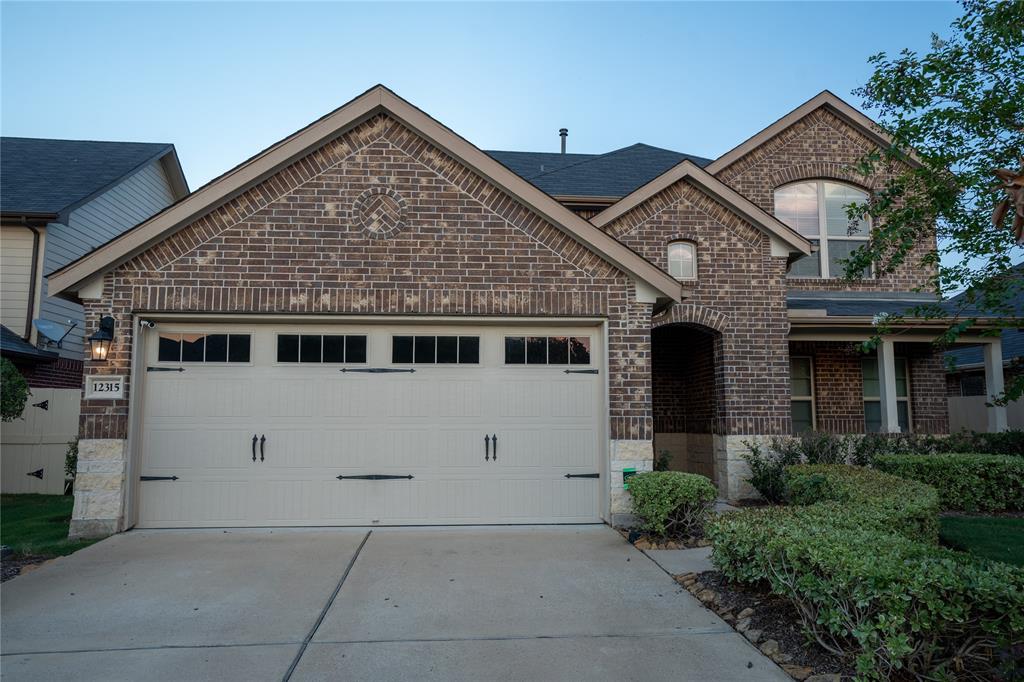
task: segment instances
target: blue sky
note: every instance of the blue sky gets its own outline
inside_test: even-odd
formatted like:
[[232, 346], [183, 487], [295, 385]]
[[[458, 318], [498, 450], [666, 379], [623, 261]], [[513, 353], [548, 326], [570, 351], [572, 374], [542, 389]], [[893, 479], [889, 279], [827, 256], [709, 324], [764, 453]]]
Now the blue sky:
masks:
[[558, 127], [568, 127], [570, 152], [603, 152], [639, 141], [712, 158], [724, 152], [825, 88], [860, 106], [849, 92], [869, 77], [868, 55], [881, 50], [926, 49], [931, 31], [944, 33], [960, 9], [954, 3], [608, 3], [520, 4], [148, 3], [1, 3], [0, 130], [5, 135], [174, 142], [193, 189], [380, 81], [482, 148], [558, 151]]

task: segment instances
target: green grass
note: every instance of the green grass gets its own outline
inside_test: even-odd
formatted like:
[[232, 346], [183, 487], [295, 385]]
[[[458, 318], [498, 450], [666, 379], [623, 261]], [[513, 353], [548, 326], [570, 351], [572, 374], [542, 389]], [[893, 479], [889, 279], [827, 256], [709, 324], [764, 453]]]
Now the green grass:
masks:
[[969, 552], [979, 557], [996, 560], [1024, 567], [1024, 518], [948, 516], [940, 518], [940, 539], [943, 544], [964, 551]]
[[49, 557], [64, 556], [92, 544], [95, 540], [81, 540], [71, 541], [67, 539], [73, 503], [72, 496], [28, 494], [2, 494], [0, 498], [0, 543], [11, 547], [16, 555], [29, 555]]

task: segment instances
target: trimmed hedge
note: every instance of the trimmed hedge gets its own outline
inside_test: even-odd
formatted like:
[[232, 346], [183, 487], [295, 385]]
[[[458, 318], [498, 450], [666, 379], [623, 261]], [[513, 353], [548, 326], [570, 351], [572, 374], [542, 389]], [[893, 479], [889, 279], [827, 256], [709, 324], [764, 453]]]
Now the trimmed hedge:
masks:
[[641, 519], [643, 529], [663, 537], [678, 537], [692, 534], [702, 529], [705, 521], [717, 496], [717, 490], [709, 479], [701, 475], [671, 471], [644, 472], [629, 479], [629, 487], [634, 513]]
[[[965, 670], [985, 677], [998, 663], [998, 650], [1024, 637], [1024, 570], [996, 562], [977, 562], [964, 555], [878, 529], [876, 510], [861, 513], [863, 503], [826, 502], [805, 507], [783, 507], [752, 509], [722, 515], [708, 523], [707, 533], [714, 546], [713, 562], [731, 580], [747, 583], [766, 582], [775, 593], [789, 598], [797, 608], [805, 628], [821, 646], [840, 655], [854, 653], [861, 678], [886, 679], [899, 675], [943, 677]], [[879, 499], [869, 494], [860, 500]]]
[[899, 533], [911, 539], [932, 543], [938, 542], [938, 526], [939, 497], [935, 489], [930, 486], [867, 468], [834, 464], [793, 465], [786, 468], [788, 497], [791, 504], [806, 505], [833, 502], [848, 509], [847, 517], [856, 519], [856, 524], [870, 526], [879, 530]]
[[879, 455], [874, 458], [873, 465], [878, 469], [906, 479], [910, 479], [931, 485], [937, 489], [942, 509], [985, 512], [1024, 509], [1024, 458], [1015, 456], [972, 454], [931, 454], [927, 455]]

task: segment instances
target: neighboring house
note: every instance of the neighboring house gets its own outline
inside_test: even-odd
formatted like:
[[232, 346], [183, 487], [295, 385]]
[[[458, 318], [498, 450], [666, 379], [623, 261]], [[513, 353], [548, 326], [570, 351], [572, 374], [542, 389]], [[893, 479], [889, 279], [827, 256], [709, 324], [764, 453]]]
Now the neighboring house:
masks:
[[[189, 193], [173, 145], [2, 137], [0, 141], [0, 319], [0, 354], [14, 362], [33, 392], [22, 418], [2, 426], [2, 472], [2, 492], [62, 493], [64, 489], [64, 456], [68, 443], [77, 436], [83, 377], [84, 318], [81, 303], [48, 295], [46, 274], [65, 266]], [[40, 326], [49, 330], [55, 339], [40, 332]]]
[[[987, 405], [989, 401], [985, 373], [984, 346], [954, 348], [945, 354], [947, 366], [947, 392], [951, 433], [964, 429], [982, 431], [987, 429]], [[1024, 331], [1018, 328], [1004, 328], [999, 335], [1005, 376], [1018, 376], [1024, 367]], [[1018, 400], [1007, 405], [1007, 421], [1009, 428], [1024, 429], [1024, 401]], [[1024, 318], [1024, 290], [1017, 291], [1010, 303], [1017, 316]], [[961, 302], [963, 293], [951, 299], [950, 304], [954, 306]], [[1024, 265], [1019, 265], [1014, 268], [1018, 277], [1024, 274]]]
[[866, 225], [850, 225], [844, 207], [885, 180], [859, 177], [848, 168], [862, 154], [887, 142], [868, 118], [826, 91], [714, 161], [639, 145], [601, 155], [484, 152], [380, 85], [199, 189], [172, 207], [51, 276], [51, 292], [85, 304], [88, 331], [112, 337], [106, 359], [87, 361], [79, 467], [97, 473], [77, 489], [72, 535], [104, 535], [130, 527], [476, 523], [622, 522], [630, 509], [624, 478], [652, 467], [656, 452], [668, 452], [676, 468], [707, 473], [728, 500], [751, 494], [742, 457], [745, 441], [812, 428], [852, 434], [872, 430], [942, 433], [948, 429], [944, 370], [927, 325], [907, 324], [866, 358], [855, 347], [872, 334], [874, 314], [905, 309], [922, 298], [911, 291], [930, 276], [912, 258], [894, 274], [844, 284], [834, 263], [862, 239]]

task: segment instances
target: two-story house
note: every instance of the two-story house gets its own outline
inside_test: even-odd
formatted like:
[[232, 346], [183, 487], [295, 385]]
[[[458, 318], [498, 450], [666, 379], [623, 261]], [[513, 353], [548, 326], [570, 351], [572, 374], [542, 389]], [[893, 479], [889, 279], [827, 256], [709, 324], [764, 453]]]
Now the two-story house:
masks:
[[22, 418], [3, 426], [0, 438], [2, 492], [35, 492], [59, 494], [64, 490], [64, 456], [68, 443], [77, 436], [83, 378], [84, 316], [81, 303], [48, 295], [48, 273], [61, 268], [151, 216], [189, 193], [173, 145], [2, 137], [0, 145], [0, 355], [11, 360], [27, 380], [32, 394]]
[[[483, 151], [380, 85], [251, 158], [151, 219], [51, 275], [51, 292], [82, 302], [95, 347], [86, 363], [79, 469], [96, 473], [77, 489], [72, 535], [103, 535], [129, 527], [616, 522], [629, 512], [628, 476], [652, 467], [656, 453], [667, 451], [677, 468], [707, 473], [729, 500], [750, 494], [741, 455], [745, 441], [812, 428], [840, 432], [912, 430], [939, 434], [947, 429], [945, 378], [928, 329], [917, 325], [883, 341], [876, 355], [862, 356], [855, 345], [871, 335], [873, 315], [905, 309], [921, 297], [910, 291], [929, 275], [911, 260], [892, 276], [866, 278], [851, 287], [838, 279], [837, 263], [871, 228], [848, 220], [844, 208], [885, 180], [860, 178], [848, 166], [886, 139], [865, 116], [830, 93], [822, 93], [714, 161], [641, 145], [598, 155]], [[989, 343], [991, 388], [999, 390], [998, 344]], [[1005, 413], [992, 408], [993, 429], [1005, 424]]]

